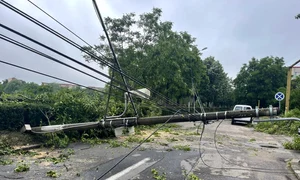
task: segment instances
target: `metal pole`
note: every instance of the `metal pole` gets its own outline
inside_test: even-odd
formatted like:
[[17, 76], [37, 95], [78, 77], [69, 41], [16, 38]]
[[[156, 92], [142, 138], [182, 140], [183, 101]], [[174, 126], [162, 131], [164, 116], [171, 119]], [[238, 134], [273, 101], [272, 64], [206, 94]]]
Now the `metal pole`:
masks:
[[285, 114], [287, 114], [289, 110], [290, 97], [291, 85], [291, 79], [292, 71], [292, 67], [289, 67], [288, 73], [287, 76], [287, 82], [286, 93], [286, 97], [285, 110]]
[[225, 111], [217, 112], [201, 113], [174, 115], [163, 116], [147, 117], [140, 118], [134, 117], [121, 118], [111, 119], [107, 119], [106, 121], [94, 122], [81, 123], [58, 125], [47, 126], [35, 127], [30, 128], [30, 125], [24, 125], [26, 131], [31, 131], [34, 133], [45, 133], [62, 131], [73, 130], [89, 129], [94, 128], [114, 128], [128, 126], [145, 125], [149, 125], [165, 123], [169, 119], [168, 123], [177, 122], [182, 122], [207, 121], [219, 119], [226, 119], [248, 117], [271, 116], [277, 115], [279, 111], [275, 108], [270, 107], [270, 108], [259, 109], [243, 111]]

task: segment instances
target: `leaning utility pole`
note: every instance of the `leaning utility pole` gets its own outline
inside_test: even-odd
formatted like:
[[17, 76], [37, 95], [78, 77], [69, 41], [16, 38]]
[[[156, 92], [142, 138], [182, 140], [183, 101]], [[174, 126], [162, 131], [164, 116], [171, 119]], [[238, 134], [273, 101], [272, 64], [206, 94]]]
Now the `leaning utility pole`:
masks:
[[285, 111], [285, 113], [286, 115], [289, 110], [290, 98], [291, 86], [292, 70], [294, 66], [300, 62], [300, 60], [296, 61], [295, 63], [288, 67], [289, 69], [288, 68], [287, 79], [286, 95]]
[[102, 120], [98, 122], [79, 123], [71, 124], [58, 125], [35, 127], [31, 127], [27, 123], [22, 129], [23, 132], [28, 131], [26, 132], [41, 133], [47, 133], [63, 131], [74, 130], [82, 130], [86, 129], [99, 128], [103, 129], [108, 128], [129, 127], [141, 125], [148, 125], [159, 124], [167, 122], [169, 123], [180, 122], [189, 122], [202, 121], [202, 122], [214, 120], [225, 119], [237, 118], [248, 117], [253, 117], [268, 116], [272, 117], [278, 114], [278, 109], [271, 106], [268, 108], [266, 108], [241, 111], [227, 111], [215, 112], [203, 113], [183, 114], [162, 116], [146, 117], [139, 118], [137, 117], [129, 117], [110, 119]]

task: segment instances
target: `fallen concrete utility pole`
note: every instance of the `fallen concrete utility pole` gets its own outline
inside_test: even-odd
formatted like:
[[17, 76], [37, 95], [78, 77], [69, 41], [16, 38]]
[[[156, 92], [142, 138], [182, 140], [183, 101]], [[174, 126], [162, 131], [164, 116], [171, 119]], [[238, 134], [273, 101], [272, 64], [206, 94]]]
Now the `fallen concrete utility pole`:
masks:
[[168, 123], [177, 122], [202, 121], [202, 122], [221, 119], [226, 119], [246, 117], [252, 117], [269, 116], [271, 117], [278, 114], [278, 109], [271, 106], [269, 108], [265, 108], [259, 109], [240, 111], [228, 111], [216, 112], [200, 113], [176, 115], [145, 117], [140, 118], [134, 117], [129, 117], [110, 119], [105, 121], [103, 120], [98, 122], [78, 123], [72, 124], [56, 125], [36, 127], [31, 127], [27, 124], [25, 124], [21, 131], [24, 132], [43, 133], [47, 133], [63, 131], [72, 130], [80, 130], [98, 128], [109, 128], [128, 127], [140, 125], [149, 125], [165, 123], [168, 119]]

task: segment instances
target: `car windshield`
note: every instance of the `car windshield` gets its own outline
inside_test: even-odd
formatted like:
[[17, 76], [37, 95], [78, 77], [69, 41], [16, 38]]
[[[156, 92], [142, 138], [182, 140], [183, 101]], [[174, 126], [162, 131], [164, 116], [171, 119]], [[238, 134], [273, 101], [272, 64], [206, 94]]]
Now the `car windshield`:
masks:
[[235, 110], [242, 110], [242, 107], [241, 106], [237, 106], [236, 108], [235, 106]]

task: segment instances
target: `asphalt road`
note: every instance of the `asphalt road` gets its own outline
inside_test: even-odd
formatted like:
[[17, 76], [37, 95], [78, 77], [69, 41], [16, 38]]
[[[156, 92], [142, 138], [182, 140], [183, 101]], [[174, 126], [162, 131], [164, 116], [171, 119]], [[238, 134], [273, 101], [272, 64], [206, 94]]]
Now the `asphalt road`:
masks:
[[[119, 165], [102, 179], [133, 179], [153, 179], [153, 174], [151, 170], [155, 169], [161, 176], [164, 172], [166, 179], [184, 179], [184, 171], [188, 172], [192, 166], [196, 165], [192, 172], [201, 179], [209, 180], [226, 179], [271, 179], [269, 180], [297, 179], [290, 170], [287, 163], [290, 159], [300, 157], [298, 153], [283, 149], [282, 143], [289, 139], [284, 136], [278, 136], [255, 132], [254, 130], [243, 125], [231, 125], [229, 121], [224, 121], [220, 126], [217, 132], [216, 141], [219, 153], [216, 150], [214, 142], [214, 132], [219, 122], [207, 125], [204, 134], [203, 140], [201, 143], [201, 150], [203, 153], [203, 162], [199, 157], [199, 136], [193, 136], [187, 137], [190, 141], [181, 143], [184, 145], [188, 144], [192, 147], [192, 151], [186, 151], [174, 150], [169, 152], [159, 147], [152, 147], [143, 151], [139, 151], [132, 154]], [[99, 165], [87, 171], [82, 174], [83, 179], [97, 179], [118, 161], [122, 156], [120, 157]], [[184, 129], [192, 128], [191, 123], [182, 124]]]
[[[143, 144], [139, 149], [135, 151], [111, 171], [105, 175], [102, 179], [114, 180], [119, 179], [154, 179], [155, 174], [161, 178], [172, 179], [184, 179], [185, 172], [189, 172], [194, 165], [195, 165], [191, 173], [203, 180], [234, 179], [248, 179], [253, 180], [260, 179], [285, 180], [296, 179], [295, 175], [290, 170], [288, 166], [288, 161], [292, 159], [299, 159], [300, 154], [294, 151], [286, 150], [283, 148], [282, 143], [292, 138], [279, 135], [270, 135], [263, 133], [256, 132], [251, 128], [241, 125], [231, 125], [229, 121], [225, 121], [220, 125], [215, 138], [214, 137], [215, 130], [220, 121], [217, 121], [212, 124], [206, 125], [201, 145], [202, 161], [199, 157], [199, 135], [195, 134], [197, 128], [191, 123], [179, 123], [182, 127], [175, 129], [170, 132], [160, 132], [159, 136], [154, 137], [154, 141]], [[29, 157], [21, 159], [31, 164], [30, 171], [22, 173], [14, 173], [15, 164], [4, 166], [0, 166], [0, 179], [10, 179], [14, 178], [31, 179], [52, 179], [44, 175], [50, 170], [56, 171], [60, 175], [58, 179], [98, 179], [109, 169], [128, 153], [132, 149], [122, 147], [112, 148], [105, 144], [93, 146], [87, 144], [78, 143], [68, 146], [76, 152], [66, 162], [55, 164], [47, 162], [35, 163], [37, 158]], [[175, 147], [179, 145], [192, 148], [190, 151], [177, 150]], [[132, 142], [129, 146], [133, 147], [138, 144]], [[214, 139], [216, 140], [217, 151], [215, 146]]]

